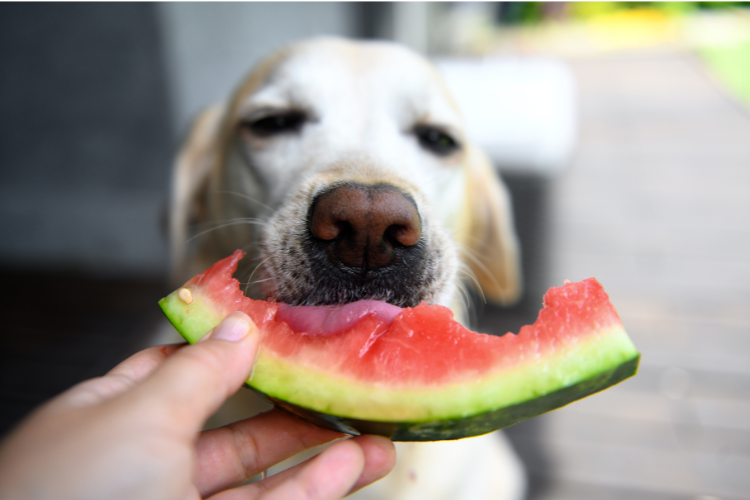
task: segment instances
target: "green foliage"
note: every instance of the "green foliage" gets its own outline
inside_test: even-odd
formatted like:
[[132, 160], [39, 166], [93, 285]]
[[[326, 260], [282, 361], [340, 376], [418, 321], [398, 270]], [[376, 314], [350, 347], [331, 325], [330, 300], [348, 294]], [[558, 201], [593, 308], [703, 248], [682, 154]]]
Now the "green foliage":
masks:
[[544, 15], [543, 6], [544, 2], [500, 2], [498, 16], [501, 24], [512, 25], [527, 25], [537, 23], [543, 19]]
[[736, 8], [750, 8], [750, 2], [723, 2], [718, 2], [570, 2], [568, 5], [568, 12], [571, 17], [575, 19], [586, 19], [605, 14], [626, 10], [644, 9], [644, 8], [660, 10], [667, 13], [680, 15], [687, 14], [700, 10], [718, 10]]
[[558, 17], [564, 12], [569, 18], [583, 20], [624, 10], [651, 9], [659, 10], [672, 15], [682, 15], [701, 10], [717, 10], [737, 8], [750, 8], [750, 2], [727, 2], [723, 1], [713, 2], [605, 2], [502, 2], [498, 2], [497, 21], [502, 25], [531, 25], [540, 23], [550, 17]]
[[568, 11], [570, 16], [575, 19], [587, 19], [623, 10], [628, 9], [631, 2], [573, 2], [568, 5]]
[[699, 49], [699, 53], [717, 78], [736, 96], [750, 106], [750, 40], [740, 44], [715, 46]]

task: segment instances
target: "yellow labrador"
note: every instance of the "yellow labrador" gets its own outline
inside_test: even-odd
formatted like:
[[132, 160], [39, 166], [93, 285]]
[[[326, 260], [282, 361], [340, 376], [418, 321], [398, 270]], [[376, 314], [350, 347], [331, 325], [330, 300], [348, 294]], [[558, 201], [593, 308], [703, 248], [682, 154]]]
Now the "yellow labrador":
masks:
[[[292, 45], [265, 60], [244, 80], [225, 104], [208, 109], [197, 119], [176, 162], [170, 220], [174, 267], [178, 279], [195, 274], [239, 247], [250, 253], [238, 275], [251, 296], [296, 305], [347, 304], [356, 311], [411, 306], [423, 301], [449, 306], [463, 319], [467, 303], [465, 285], [477, 286], [486, 299], [505, 304], [516, 300], [521, 290], [518, 250], [506, 189], [499, 181], [485, 156], [466, 139], [461, 117], [432, 64], [397, 44], [319, 38]], [[405, 499], [520, 499], [524, 488], [521, 466], [499, 432], [487, 436], [451, 442], [399, 445], [397, 469], [387, 478], [357, 494], [358, 498]], [[352, 306], [367, 300], [368, 308]], [[248, 417], [249, 409], [243, 409], [239, 416]]]

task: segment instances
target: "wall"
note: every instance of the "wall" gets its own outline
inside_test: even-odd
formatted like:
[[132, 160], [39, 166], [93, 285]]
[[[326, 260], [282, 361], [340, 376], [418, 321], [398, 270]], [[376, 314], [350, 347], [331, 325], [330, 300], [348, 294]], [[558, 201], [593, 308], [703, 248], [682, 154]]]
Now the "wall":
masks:
[[356, 35], [360, 9], [354, 4], [235, 3], [103, 4], [0, 4], [0, 212], [0, 268], [62, 270], [109, 276], [165, 276], [168, 256], [161, 226], [167, 197], [172, 154], [190, 119], [201, 107], [225, 97], [242, 75], [267, 52], [293, 39], [322, 34]]

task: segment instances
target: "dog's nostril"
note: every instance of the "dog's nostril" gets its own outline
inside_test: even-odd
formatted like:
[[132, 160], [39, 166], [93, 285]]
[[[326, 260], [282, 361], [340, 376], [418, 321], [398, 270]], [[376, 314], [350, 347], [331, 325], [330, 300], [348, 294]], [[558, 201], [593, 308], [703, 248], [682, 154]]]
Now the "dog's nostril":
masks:
[[391, 265], [396, 258], [398, 248], [415, 246], [421, 239], [421, 225], [419, 215], [415, 204], [396, 188], [391, 186], [368, 186], [347, 184], [333, 189], [318, 197], [313, 204], [310, 220], [310, 231], [315, 238], [329, 243], [327, 247], [329, 260], [351, 267], [366, 269], [374, 269]]
[[399, 225], [393, 225], [388, 228], [387, 234], [403, 246], [412, 246], [417, 244], [421, 237], [421, 228], [416, 228], [411, 225], [407, 226]]

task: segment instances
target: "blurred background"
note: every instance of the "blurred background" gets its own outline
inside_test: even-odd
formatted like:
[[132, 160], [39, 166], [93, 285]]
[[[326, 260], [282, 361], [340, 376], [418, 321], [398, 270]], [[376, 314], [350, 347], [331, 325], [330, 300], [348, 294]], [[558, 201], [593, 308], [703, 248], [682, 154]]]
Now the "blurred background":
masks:
[[193, 116], [203, 107], [225, 98], [242, 76], [268, 52], [292, 40], [323, 34], [396, 40], [435, 59], [465, 112], [471, 136], [487, 150], [512, 192], [527, 285], [523, 301], [512, 309], [478, 306], [478, 328], [502, 335], [534, 320], [547, 287], [595, 275], [605, 286], [643, 357], [639, 375], [608, 391], [506, 430], [529, 471], [529, 499], [655, 499], [732, 500], [750, 496], [750, 9], [738, 2], [601, 2], [579, 3], [494, 3], [264, 3], [0, 4], [0, 280], [4, 286], [2, 344], [0, 352], [0, 432], [4, 434], [35, 406], [84, 378], [98, 375], [150, 342], [163, 323], [156, 301], [169, 290], [166, 241], [163, 227], [172, 157]]

